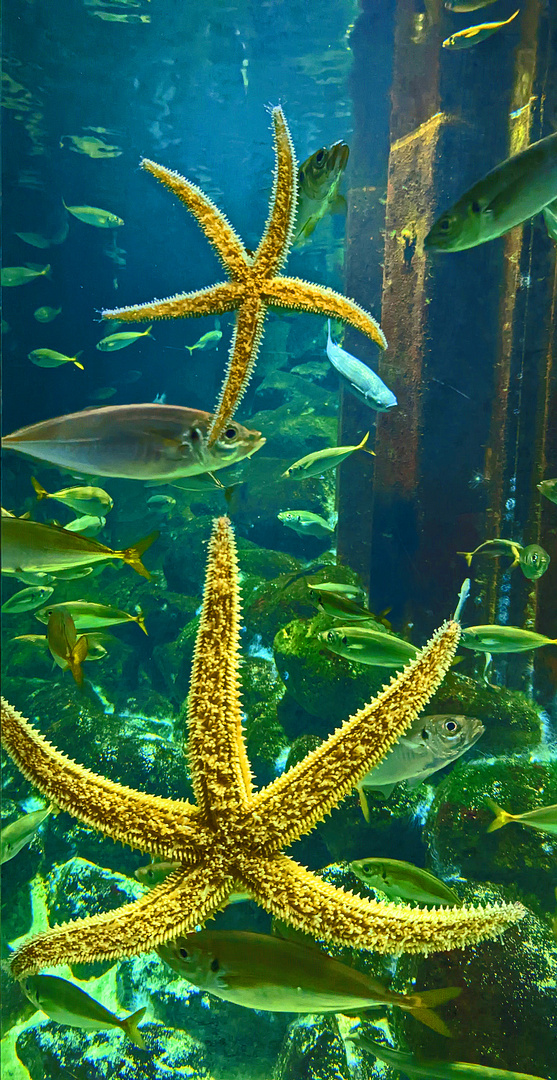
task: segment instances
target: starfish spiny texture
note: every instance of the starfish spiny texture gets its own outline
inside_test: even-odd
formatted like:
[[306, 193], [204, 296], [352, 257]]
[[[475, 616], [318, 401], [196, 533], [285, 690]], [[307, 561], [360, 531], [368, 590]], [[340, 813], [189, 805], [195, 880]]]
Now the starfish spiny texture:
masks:
[[183, 317], [196, 317], [238, 311], [227, 371], [209, 438], [209, 445], [213, 444], [230, 421], [245, 390], [254, 366], [263, 334], [265, 314], [268, 307], [280, 308], [318, 314], [347, 322], [368, 336], [382, 348], [386, 348], [386, 340], [378, 324], [361, 306], [329, 288], [279, 274], [288, 256], [293, 239], [297, 205], [297, 168], [290, 133], [281, 107], [272, 109], [276, 162], [274, 184], [269, 213], [262, 239], [254, 255], [250, 255], [226, 218], [198, 187], [179, 175], [147, 159], [142, 159], [141, 166], [150, 172], [181, 200], [195, 217], [232, 280], [200, 290], [130, 307], [103, 311], [103, 318], [132, 322]]
[[2, 738], [6, 749], [25, 776], [56, 805], [107, 836], [181, 865], [161, 884], [139, 900], [117, 910], [60, 925], [31, 939], [14, 953], [11, 966], [16, 977], [59, 964], [132, 956], [193, 930], [223, 907], [232, 891], [245, 891], [268, 911], [301, 930], [329, 941], [393, 954], [447, 950], [496, 936], [525, 914], [520, 904], [422, 909], [362, 899], [326, 883], [285, 855], [283, 849], [315, 826], [389, 750], [429, 700], [451, 664], [460, 634], [459, 623], [447, 622], [422, 651], [385, 689], [303, 760], [259, 792], [254, 791], [242, 730], [239, 688], [239, 588], [235, 543], [228, 518], [217, 519], [210, 544], [203, 606], [194, 659], [188, 707], [189, 742], [188, 753], [196, 804], [147, 795], [94, 774], [55, 749], [10, 705], [2, 701]]

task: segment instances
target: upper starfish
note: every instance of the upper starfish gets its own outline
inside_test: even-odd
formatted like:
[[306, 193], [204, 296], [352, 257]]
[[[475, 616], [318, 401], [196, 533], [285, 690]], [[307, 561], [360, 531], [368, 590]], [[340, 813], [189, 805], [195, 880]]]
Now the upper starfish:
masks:
[[135, 955], [193, 930], [222, 908], [233, 891], [246, 892], [270, 913], [315, 937], [385, 953], [428, 952], [461, 947], [497, 935], [525, 914], [520, 904], [424, 909], [363, 899], [326, 883], [284, 854], [285, 848], [316, 825], [388, 751], [423, 708], [448, 670], [461, 634], [458, 622], [445, 623], [419, 655], [369, 705], [365, 706], [307, 757], [259, 792], [254, 791], [242, 730], [239, 684], [239, 587], [235, 543], [228, 518], [217, 519], [210, 544], [203, 606], [196, 646], [188, 705], [188, 755], [196, 804], [144, 794], [94, 774], [58, 751], [10, 705], [2, 700], [2, 741], [24, 775], [50, 800], [85, 824], [136, 849], [180, 863], [180, 867], [149, 894], [115, 911], [70, 922], [34, 937], [15, 952], [10, 967], [17, 978], [46, 967]]
[[180, 317], [194, 317], [238, 311], [226, 375], [209, 438], [209, 445], [213, 444], [228, 424], [247, 386], [262, 337], [267, 306], [319, 314], [346, 322], [364, 333], [384, 349], [388, 344], [377, 322], [358, 304], [329, 288], [279, 274], [286, 261], [293, 240], [297, 206], [297, 167], [290, 133], [281, 107], [272, 109], [276, 163], [273, 190], [268, 217], [262, 239], [255, 254], [249, 253], [227, 219], [198, 187], [176, 173], [147, 159], [141, 160], [141, 166], [155, 176], [181, 200], [193, 214], [219, 257], [231, 280], [201, 290], [131, 307], [103, 311], [103, 317], [131, 322]]

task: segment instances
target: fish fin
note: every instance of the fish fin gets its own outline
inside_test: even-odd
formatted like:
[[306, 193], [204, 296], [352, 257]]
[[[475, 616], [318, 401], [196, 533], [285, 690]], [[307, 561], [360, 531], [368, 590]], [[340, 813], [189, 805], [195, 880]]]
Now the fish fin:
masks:
[[421, 1023], [430, 1028], [439, 1034], [449, 1038], [453, 1037], [450, 1029], [447, 1025], [433, 1010], [417, 1008], [411, 1010], [411, 1015]]
[[189, 352], [191, 357], [195, 348], [195, 345], [191, 347], [186, 345], [185, 347]]
[[83, 672], [81, 666], [87, 655], [88, 651], [88, 643], [87, 638], [84, 634], [75, 644], [67, 660], [68, 666], [77, 685], [81, 686], [83, 682]]
[[367, 443], [369, 436], [370, 432], [368, 431], [361, 443], [355, 448], [361, 450], [367, 453], [371, 456], [376, 456], [375, 452], [367, 448]]
[[498, 806], [496, 802], [490, 798], [487, 798], [486, 801], [488, 806], [495, 816], [493, 822], [488, 826], [487, 831], [488, 833], [498, 830], [507, 824], [513, 818], [508, 813]]
[[144, 633], [148, 636], [148, 632], [146, 628], [144, 614], [140, 607], [139, 612], [135, 620], [138, 624]]
[[[418, 1021], [445, 1037], [452, 1037], [452, 1033], [447, 1025], [437, 1014], [434, 1010], [436, 1006], [444, 1004], [460, 996], [462, 992], [462, 987], [447, 987], [434, 990], [419, 992], [411, 996], [407, 1008]], [[412, 1005], [413, 1000], [417, 1005]]]
[[372, 790], [376, 792], [380, 795], [385, 799], [389, 798], [396, 786], [396, 782], [391, 784], [379, 785], [373, 787]]
[[473, 553], [460, 551], [457, 551], [456, 554], [461, 556], [465, 558], [467, 563], [468, 567], [470, 567], [472, 563]]
[[35, 477], [31, 477], [31, 482], [36, 494], [38, 501], [49, 497], [49, 494], [36, 479]]
[[122, 1028], [134, 1044], [143, 1049], [147, 1048], [142, 1035], [138, 1029], [138, 1025], [142, 1020], [146, 1011], [146, 1007], [143, 1007], [123, 1020], [122, 1023]]
[[144, 336], [148, 336], [152, 337], [153, 340], [155, 340], [152, 336], [151, 332], [152, 330], [152, 324], [151, 324], [144, 333], [143, 337]]
[[348, 208], [346, 199], [342, 194], [337, 194], [329, 205], [329, 210], [331, 214], [346, 214]]
[[362, 813], [365, 820], [369, 825], [370, 819], [369, 807], [362, 784], [357, 784], [356, 789], [358, 793], [359, 802]]
[[141, 557], [144, 553], [160, 535], [160, 530], [155, 530], [136, 544], [126, 549], [122, 552], [118, 553], [138, 574], [150, 580], [150, 574], [141, 561]]
[[507, 20], [503, 22], [503, 25], [507, 25], [514, 20], [519, 13], [520, 9], [517, 9], [514, 13], [514, 14], [510, 16]]

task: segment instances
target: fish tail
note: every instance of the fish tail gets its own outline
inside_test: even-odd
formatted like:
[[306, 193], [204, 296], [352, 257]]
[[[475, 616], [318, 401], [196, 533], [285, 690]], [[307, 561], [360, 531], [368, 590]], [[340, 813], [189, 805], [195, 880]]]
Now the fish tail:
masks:
[[456, 554], [461, 556], [465, 558], [467, 563], [467, 566], [470, 567], [472, 563], [473, 553], [460, 551], [457, 551]]
[[144, 615], [142, 610], [139, 608], [139, 612], [135, 620], [146, 635], [149, 635], [146, 628]]
[[52, 276], [51, 268], [51, 264], [47, 264], [47, 265], [41, 273], [43, 274], [41, 275], [46, 277], [50, 280]]
[[185, 348], [189, 351], [190, 355], [190, 357], [193, 353], [195, 346], [193, 346], [191, 347], [186, 345]]
[[88, 653], [88, 642], [87, 638], [84, 634], [76, 643], [67, 659], [68, 666], [75, 681], [78, 686], [82, 686], [83, 682], [83, 673], [81, 665]]
[[146, 1049], [146, 1045], [142, 1035], [138, 1029], [138, 1025], [142, 1020], [146, 1011], [146, 1006], [127, 1016], [122, 1022], [122, 1028], [134, 1044], [142, 1049]]
[[358, 793], [359, 804], [362, 811], [363, 816], [365, 820], [369, 825], [370, 821], [370, 817], [369, 806], [362, 784], [356, 785], [356, 789]]
[[518, 8], [514, 13], [514, 14], [509, 17], [503, 24], [503, 25], [507, 25], [512, 21], [514, 20], [519, 13], [520, 8], [519, 10]]
[[35, 492], [38, 501], [49, 497], [48, 493], [37, 480], [35, 477], [31, 477], [31, 482]]
[[370, 432], [368, 431], [361, 442], [356, 448], [358, 450], [362, 450], [372, 456], [376, 456], [374, 451], [367, 448], [367, 440], [368, 442]]
[[141, 561], [141, 557], [144, 553], [160, 535], [159, 530], [156, 530], [136, 544], [118, 553], [138, 574], [150, 580], [150, 574]]
[[[151, 332], [153, 327], [152, 328], [152, 324], [151, 324], [144, 333], [143, 337], [144, 336], [152, 336]], [[154, 337], [153, 340], [155, 340]]]
[[494, 821], [488, 826], [487, 832], [493, 832], [505, 826], [508, 822], [512, 820], [512, 816], [498, 806], [498, 804], [493, 800], [489, 798], [486, 801], [488, 806], [495, 816]]
[[84, 370], [84, 365], [79, 362], [78, 363], [78, 358], [82, 355], [83, 351], [84, 350], [80, 350], [75, 356], [72, 360], [76, 367], [82, 370]]
[[411, 1001], [415, 1001], [415, 1005], [409, 1003], [408, 1007], [414, 1017], [420, 1022], [445, 1037], [453, 1037], [450, 1029], [446, 1023], [440, 1018], [434, 1010], [436, 1006], [441, 1005], [459, 996], [462, 991], [462, 987], [447, 987], [436, 990], [425, 991], [411, 996]]

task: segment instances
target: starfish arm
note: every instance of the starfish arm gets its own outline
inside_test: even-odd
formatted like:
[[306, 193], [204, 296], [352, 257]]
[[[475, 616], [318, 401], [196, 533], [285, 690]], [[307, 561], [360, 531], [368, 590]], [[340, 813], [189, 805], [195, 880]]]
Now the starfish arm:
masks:
[[250, 264], [246, 251], [239, 237], [227, 219], [206, 194], [199, 188], [176, 172], [170, 170], [148, 159], [142, 159], [141, 167], [152, 174], [168, 189], [180, 199], [194, 216], [228, 273], [235, 279], [243, 279]]
[[67, 811], [83, 823], [112, 838], [139, 850], [186, 862], [195, 862], [205, 835], [196, 808], [187, 803], [145, 794], [99, 776], [75, 762], [50, 744], [15, 708], [1, 698], [2, 744], [25, 777], [61, 810]]
[[282, 109], [276, 106], [272, 111], [276, 160], [273, 191], [268, 218], [263, 235], [253, 260], [256, 275], [269, 276], [278, 272], [286, 261], [293, 239], [297, 207], [298, 185], [296, 161], [291, 136]]
[[444, 625], [411, 663], [406, 666], [374, 700], [348, 720], [322, 744], [291, 769], [284, 773], [255, 796], [253, 806], [254, 842], [264, 855], [280, 850], [311, 829], [345, 797], [356, 783], [372, 768], [379, 763], [425, 706], [443, 679], [455, 654], [460, 635], [460, 625], [453, 621]]
[[242, 291], [233, 283], [227, 282], [196, 291], [182, 294], [129, 307], [102, 310], [102, 319], [118, 319], [125, 322], [139, 322], [177, 318], [198, 317], [224, 313], [237, 309], [241, 301]]
[[272, 307], [285, 308], [333, 318], [349, 324], [367, 336], [382, 349], [387, 349], [387, 342], [382, 329], [369, 313], [354, 301], [327, 287], [306, 282], [300, 279], [278, 276], [264, 283], [262, 297], [265, 303]]
[[231, 890], [232, 881], [220, 871], [212, 871], [203, 864], [186, 872], [177, 871], [139, 900], [125, 905], [115, 911], [87, 917], [67, 923], [35, 936], [17, 950], [11, 959], [11, 972], [16, 979], [59, 964], [85, 963], [136, 955], [150, 950], [163, 941], [192, 931], [223, 906]]
[[215, 416], [209, 433], [208, 446], [214, 445], [232, 418], [245, 391], [255, 364], [264, 329], [265, 308], [257, 295], [243, 300], [240, 307], [232, 340], [227, 370], [215, 412]]
[[240, 614], [238, 568], [234, 537], [228, 518], [218, 518], [214, 525], [209, 547], [203, 605], [195, 649], [188, 703], [188, 748], [192, 781], [197, 804], [209, 822], [216, 823], [228, 809], [248, 806], [252, 792], [251, 775], [242, 730], [241, 704], [239, 688], [239, 640]]
[[285, 922], [317, 938], [347, 946], [367, 949], [386, 954], [419, 953], [423, 954], [460, 948], [497, 937], [509, 926], [519, 921], [526, 912], [520, 903], [487, 905], [483, 907], [444, 907], [428, 909], [360, 898], [320, 879], [285, 855], [272, 859], [251, 859], [242, 869], [242, 883], [262, 907]]

